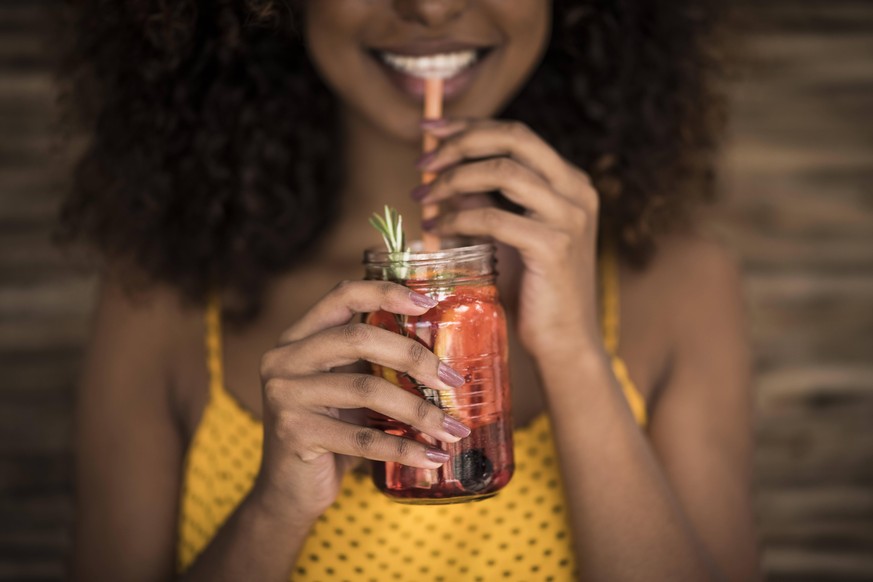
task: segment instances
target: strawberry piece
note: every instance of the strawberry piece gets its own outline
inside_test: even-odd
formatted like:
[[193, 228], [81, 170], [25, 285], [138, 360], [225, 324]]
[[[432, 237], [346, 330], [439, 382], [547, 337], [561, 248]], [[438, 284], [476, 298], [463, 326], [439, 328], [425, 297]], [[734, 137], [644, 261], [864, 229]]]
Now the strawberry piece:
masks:
[[[443, 300], [433, 309], [436, 326], [433, 351], [439, 358], [453, 361], [493, 354], [503, 354], [505, 339], [503, 335], [503, 317], [502, 308], [495, 300], [493, 287], [479, 288], [457, 288], [454, 295]], [[458, 369], [459, 373], [466, 374], [466, 370]]]

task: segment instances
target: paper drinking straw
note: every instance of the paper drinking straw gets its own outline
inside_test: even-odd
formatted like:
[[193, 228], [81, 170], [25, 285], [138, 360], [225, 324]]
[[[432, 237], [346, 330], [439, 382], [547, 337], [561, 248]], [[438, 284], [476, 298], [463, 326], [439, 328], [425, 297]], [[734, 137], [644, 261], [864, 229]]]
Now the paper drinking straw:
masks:
[[[441, 119], [443, 112], [443, 80], [439, 78], [426, 78], [425, 83], [424, 108], [423, 115], [424, 119]], [[439, 251], [441, 246], [439, 237], [435, 234], [423, 231], [422, 235], [423, 249], [426, 253]], [[439, 212], [438, 204], [425, 204], [422, 208], [422, 221], [436, 217]], [[428, 133], [424, 133], [423, 140], [423, 152], [428, 153], [436, 149], [438, 145], [438, 140]], [[422, 184], [427, 184], [434, 180], [436, 176], [433, 172], [422, 172]]]

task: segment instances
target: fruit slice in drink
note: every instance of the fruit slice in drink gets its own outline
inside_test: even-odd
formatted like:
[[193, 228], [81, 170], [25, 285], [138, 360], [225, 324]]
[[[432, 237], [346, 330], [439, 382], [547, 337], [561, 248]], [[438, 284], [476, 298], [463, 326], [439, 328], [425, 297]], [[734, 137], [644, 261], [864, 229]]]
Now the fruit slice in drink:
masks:
[[433, 390], [417, 383], [407, 375], [381, 366], [372, 366], [375, 373], [405, 389], [423, 396], [472, 428], [472, 434], [458, 443], [439, 443], [411, 428], [390, 419], [377, 420], [376, 424], [391, 434], [412, 438], [432, 446], [440, 446], [451, 454], [451, 460], [437, 470], [424, 470], [393, 463], [378, 466], [377, 485], [392, 497], [412, 499], [444, 499], [488, 496], [506, 484], [512, 473], [511, 423], [508, 416], [509, 384], [507, 370], [507, 347], [504, 314], [493, 285], [469, 285], [438, 293], [439, 304], [421, 316], [397, 316], [381, 312], [367, 316], [368, 323], [415, 338], [433, 351], [443, 361], [465, 377], [467, 383], [453, 390]]

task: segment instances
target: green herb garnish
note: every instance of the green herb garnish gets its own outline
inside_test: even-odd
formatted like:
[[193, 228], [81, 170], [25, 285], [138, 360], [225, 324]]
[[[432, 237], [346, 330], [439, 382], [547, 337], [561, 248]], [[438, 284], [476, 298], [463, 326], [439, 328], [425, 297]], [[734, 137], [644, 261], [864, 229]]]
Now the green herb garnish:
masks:
[[408, 260], [410, 252], [410, 248], [406, 246], [406, 239], [402, 224], [402, 217], [396, 209], [385, 205], [384, 210], [384, 217], [374, 212], [368, 222], [381, 234], [389, 253], [389, 265], [384, 271], [385, 279], [404, 280], [408, 272]]
[[[412, 250], [407, 246], [402, 224], [402, 217], [397, 210], [385, 204], [384, 211], [384, 217], [374, 212], [368, 221], [382, 236], [388, 251], [388, 265], [383, 268], [383, 279], [405, 282], [409, 271], [409, 257]], [[414, 384], [421, 396], [436, 406], [443, 407], [442, 399], [444, 395], [437, 390], [430, 388], [408, 374], [397, 372]], [[400, 335], [421, 341], [415, 337], [408, 324], [409, 315], [393, 313]]]

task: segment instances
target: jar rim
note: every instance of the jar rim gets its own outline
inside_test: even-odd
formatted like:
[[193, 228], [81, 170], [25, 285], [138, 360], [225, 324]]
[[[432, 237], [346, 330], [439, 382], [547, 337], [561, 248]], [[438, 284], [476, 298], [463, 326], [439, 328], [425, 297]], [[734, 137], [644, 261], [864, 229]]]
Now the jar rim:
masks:
[[448, 260], [454, 261], [475, 258], [495, 251], [495, 244], [489, 239], [478, 237], [454, 237], [440, 240], [442, 248], [438, 251], [426, 252], [422, 251], [423, 241], [414, 241], [409, 244], [410, 252], [402, 255], [402, 259], [399, 258], [400, 253], [393, 253], [381, 247], [371, 247], [364, 251], [364, 264], [376, 264], [398, 262], [399, 259], [408, 264], [423, 264]]

